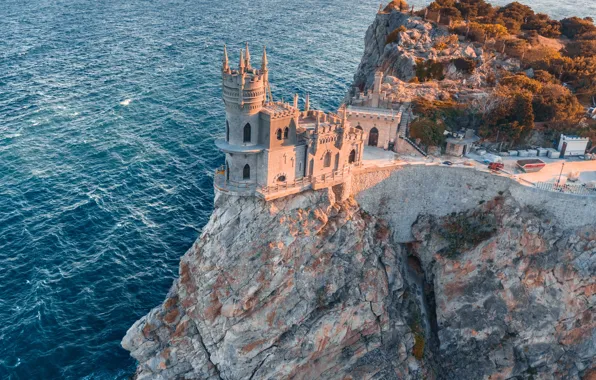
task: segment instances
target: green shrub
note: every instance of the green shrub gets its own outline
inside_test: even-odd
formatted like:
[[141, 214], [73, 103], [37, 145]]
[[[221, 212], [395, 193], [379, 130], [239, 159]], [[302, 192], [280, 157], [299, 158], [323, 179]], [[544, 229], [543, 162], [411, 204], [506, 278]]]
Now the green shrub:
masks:
[[474, 59], [468, 58], [456, 58], [451, 61], [454, 65], [458, 71], [468, 74], [472, 74], [476, 68], [476, 62]]
[[428, 60], [426, 61], [422, 60], [418, 60], [416, 66], [416, 75], [420, 82], [425, 82], [429, 80], [444, 80], [444, 67], [442, 63], [434, 60]]
[[573, 16], [575, 17], [566, 18], [561, 21], [561, 33], [571, 39], [575, 39], [575, 38], [584, 34], [596, 32], [596, 27], [593, 22], [592, 18], [587, 18], [583, 19]]
[[478, 211], [470, 215], [464, 214], [457, 214], [447, 217], [440, 230], [440, 234], [450, 244], [439, 253], [449, 258], [455, 258], [463, 251], [473, 248], [482, 242], [491, 238], [497, 232], [497, 224], [496, 219], [493, 214], [480, 211]]
[[394, 30], [387, 36], [386, 40], [386, 44], [394, 43], [397, 42], [398, 38], [400, 32], [405, 32], [407, 31], [406, 27], [402, 25], [398, 28]]

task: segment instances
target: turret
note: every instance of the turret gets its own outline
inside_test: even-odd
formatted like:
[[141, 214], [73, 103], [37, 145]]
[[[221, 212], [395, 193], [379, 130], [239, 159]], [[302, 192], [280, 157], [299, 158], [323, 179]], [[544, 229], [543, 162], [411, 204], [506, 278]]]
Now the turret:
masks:
[[310, 108], [310, 104], [309, 95], [307, 92], [305, 100], [305, 106], [304, 111], [307, 112], [308, 112]]
[[267, 68], [268, 63], [266, 51], [266, 46], [264, 46], [263, 51], [262, 61], [261, 66], [261, 70], [263, 73], [267, 73], [268, 71], [268, 66]]
[[246, 43], [245, 56], [245, 64], [246, 70], [251, 70], [251, 65], [250, 61], [251, 57], [250, 55], [248, 42]]
[[224, 43], [224, 54], [222, 64], [222, 69], [223, 73], [227, 73], [228, 74], [230, 73], [229, 60], [228, 56], [227, 49], [226, 45]]
[[297, 110], [298, 106], [298, 94], [295, 94], [294, 97], [293, 105], [295, 109], [296, 108]]

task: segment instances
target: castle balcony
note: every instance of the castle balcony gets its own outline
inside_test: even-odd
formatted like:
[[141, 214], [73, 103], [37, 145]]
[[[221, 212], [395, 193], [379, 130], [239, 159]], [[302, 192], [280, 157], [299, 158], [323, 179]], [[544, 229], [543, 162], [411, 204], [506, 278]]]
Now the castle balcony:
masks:
[[266, 148], [261, 145], [233, 145], [224, 140], [220, 139], [215, 141], [217, 148], [226, 153], [254, 154], [262, 152]]
[[342, 183], [348, 180], [352, 173], [352, 166], [348, 166], [343, 169], [335, 171], [321, 175], [313, 177], [311, 183], [312, 181], [312, 188], [315, 190], [326, 188]]
[[311, 188], [312, 186], [310, 177], [304, 177], [291, 182], [285, 182], [265, 187], [259, 187], [256, 191], [257, 195], [264, 199], [268, 201], [271, 200], [302, 192]]
[[257, 185], [253, 183], [239, 182], [228, 180], [226, 178], [225, 167], [221, 166], [215, 171], [214, 180], [214, 187], [221, 192], [232, 195], [243, 196], [254, 196], [257, 186]]

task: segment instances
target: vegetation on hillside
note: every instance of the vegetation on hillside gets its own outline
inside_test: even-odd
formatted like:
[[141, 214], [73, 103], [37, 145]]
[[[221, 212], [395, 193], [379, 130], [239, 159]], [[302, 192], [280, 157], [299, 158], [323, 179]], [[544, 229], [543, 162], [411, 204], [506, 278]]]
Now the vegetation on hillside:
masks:
[[[416, 100], [415, 111], [421, 121], [413, 126], [412, 132], [425, 143], [437, 142], [437, 129], [459, 130], [464, 123], [468, 127], [475, 127], [483, 137], [504, 139], [510, 142], [519, 142], [529, 135], [538, 123], [546, 134], [572, 131], [585, 136], [596, 136], [596, 121], [585, 119], [585, 108], [596, 99], [596, 26], [591, 18], [570, 17], [559, 21], [551, 19], [548, 15], [534, 12], [529, 6], [514, 2], [502, 7], [493, 6], [484, 0], [435, 0], [425, 9], [418, 11], [417, 15], [439, 14], [442, 25], [447, 23], [453, 37], [436, 39], [433, 48], [442, 51], [462, 41], [481, 47], [487, 52], [486, 60], [492, 56], [502, 61], [512, 57], [518, 61], [519, 72], [494, 65], [494, 71], [486, 75], [485, 82], [490, 96], [482, 102], [469, 102], [465, 105], [452, 101], [441, 104]], [[446, 65], [453, 64], [461, 74], [473, 75], [478, 68], [475, 59], [457, 58], [446, 62], [434, 59], [416, 61], [414, 82], [440, 81], [444, 79]], [[400, 0], [395, 0], [387, 6], [386, 11], [407, 9]], [[396, 30], [392, 38], [394, 42], [402, 30]], [[431, 121], [438, 125], [435, 129], [430, 127]], [[459, 42], [453, 35], [459, 36]]]

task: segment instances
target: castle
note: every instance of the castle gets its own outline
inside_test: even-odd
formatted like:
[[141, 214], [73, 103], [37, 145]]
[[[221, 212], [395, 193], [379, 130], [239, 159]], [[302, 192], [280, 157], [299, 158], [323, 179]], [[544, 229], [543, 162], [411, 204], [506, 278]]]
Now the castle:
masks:
[[311, 109], [307, 94], [304, 110], [298, 109], [298, 95], [294, 95], [293, 104], [273, 101], [269, 84], [267, 53], [264, 47], [260, 70], [252, 66], [248, 43], [245, 50], [241, 50], [238, 69], [231, 69], [225, 45], [222, 69], [222, 83], [226, 117], [225, 130], [225, 139], [215, 141], [216, 145], [225, 155], [225, 165], [217, 171], [214, 182], [215, 188], [219, 191], [236, 195], [255, 195], [268, 200], [300, 192], [307, 189], [320, 189], [344, 183], [349, 180], [353, 168], [360, 166], [362, 162], [365, 134], [361, 129], [353, 128], [347, 120], [347, 111], [343, 111], [342, 116]]

